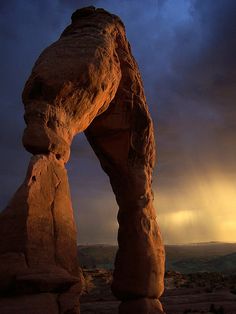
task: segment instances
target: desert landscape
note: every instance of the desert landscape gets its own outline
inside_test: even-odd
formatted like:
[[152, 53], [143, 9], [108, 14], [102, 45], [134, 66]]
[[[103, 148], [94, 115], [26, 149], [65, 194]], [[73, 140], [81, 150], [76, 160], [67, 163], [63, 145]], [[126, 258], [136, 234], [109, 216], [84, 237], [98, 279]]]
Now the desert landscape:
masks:
[[236, 143], [236, 114], [235, 107], [236, 89], [235, 0], [160, 0], [140, 1], [74, 0], [30, 1], [2, 0], [0, 5], [1, 23], [1, 58], [2, 62], [0, 143], [2, 151], [0, 165], [1, 185], [0, 208], [0, 314], [236, 314], [236, 173], [235, 169]]
[[[165, 279], [165, 291], [161, 299], [165, 311], [169, 314], [205, 313], [228, 314], [236, 314], [236, 243], [226, 243], [212, 242], [210, 243], [204, 243], [185, 245], [166, 245], [166, 252], [167, 256]], [[116, 250], [116, 246], [106, 245], [91, 245], [89, 246], [79, 246], [78, 250], [79, 254], [79, 258], [82, 266], [86, 284], [81, 297], [81, 314], [113, 314], [118, 313], [119, 302], [115, 299], [110, 290], [110, 286], [112, 278], [112, 271], [114, 258]]]

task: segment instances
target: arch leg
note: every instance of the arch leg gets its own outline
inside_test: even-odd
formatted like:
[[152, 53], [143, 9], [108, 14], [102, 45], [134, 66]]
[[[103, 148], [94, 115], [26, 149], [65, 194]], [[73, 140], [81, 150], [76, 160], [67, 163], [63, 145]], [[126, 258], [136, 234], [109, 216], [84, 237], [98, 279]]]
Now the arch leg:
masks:
[[[87, 138], [99, 159], [102, 167], [108, 175], [119, 206], [118, 219], [119, 224], [118, 239], [119, 248], [116, 256], [112, 287], [113, 294], [122, 301], [120, 308], [120, 313], [138, 313], [142, 314], [151, 313], [163, 313], [162, 308], [158, 299], [162, 294], [164, 287], [163, 283], [164, 271], [164, 250], [160, 231], [156, 219], [156, 213], [153, 204], [153, 196], [151, 188], [151, 178], [152, 166], [147, 162], [148, 158], [138, 162], [134, 161], [131, 155], [130, 140], [131, 134], [129, 128], [106, 130], [101, 127], [106, 120], [106, 116], [110, 115], [109, 122], [111, 119], [112, 112], [106, 112], [101, 116], [96, 118], [86, 131]], [[116, 111], [116, 106], [111, 105], [111, 111]], [[99, 133], [99, 128], [104, 130]]]

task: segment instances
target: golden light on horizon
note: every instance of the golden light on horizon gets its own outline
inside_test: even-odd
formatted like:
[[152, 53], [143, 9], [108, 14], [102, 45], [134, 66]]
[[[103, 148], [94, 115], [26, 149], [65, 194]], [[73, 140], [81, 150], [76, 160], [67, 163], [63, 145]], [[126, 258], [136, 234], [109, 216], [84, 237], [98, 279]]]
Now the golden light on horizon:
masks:
[[159, 189], [156, 194], [155, 205], [157, 210], [159, 223], [166, 243], [183, 243], [211, 241], [236, 242], [236, 195], [235, 190], [236, 184], [236, 180], [219, 174], [212, 174], [208, 175], [195, 177], [190, 184], [185, 184], [179, 189], [173, 191]]

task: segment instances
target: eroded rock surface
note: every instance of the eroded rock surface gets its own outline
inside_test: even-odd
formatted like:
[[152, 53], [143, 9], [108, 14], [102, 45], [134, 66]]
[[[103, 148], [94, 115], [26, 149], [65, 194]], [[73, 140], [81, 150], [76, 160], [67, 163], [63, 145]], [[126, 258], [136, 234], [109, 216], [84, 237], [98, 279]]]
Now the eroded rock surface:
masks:
[[[113, 294], [124, 303], [120, 307], [120, 313], [135, 312], [138, 307], [141, 314], [147, 314], [151, 309], [156, 309], [163, 291], [164, 263], [164, 250], [153, 204], [153, 194], [151, 188], [152, 174], [155, 158], [155, 150], [153, 124], [149, 114], [140, 74], [126, 37], [124, 25], [118, 17], [103, 10], [90, 7], [76, 11], [72, 16], [72, 24], [67, 27], [58, 40], [42, 52], [35, 64], [23, 92], [26, 127], [23, 137], [23, 144], [28, 151], [35, 155], [30, 164], [26, 180], [17, 192], [7, 209], [2, 214], [0, 220], [0, 239], [6, 239], [0, 246], [1, 259], [10, 259], [9, 276], [2, 281], [3, 290], [13, 286], [15, 281], [26, 289], [32, 285], [42, 292], [61, 290], [64, 282], [67, 290], [74, 285], [80, 286], [81, 278], [78, 273], [76, 257], [76, 234], [66, 173], [64, 165], [69, 159], [71, 141], [77, 133], [84, 131], [104, 170], [108, 175], [119, 206], [118, 220], [119, 224], [118, 242], [119, 248], [116, 258], [112, 287]], [[60, 299], [68, 306], [71, 292], [66, 292]], [[66, 313], [65, 306], [60, 305], [62, 313]], [[19, 269], [24, 269], [23, 274], [19, 274]]]
[[[73, 215], [73, 210], [71, 204], [67, 173], [63, 163], [57, 160], [53, 154], [48, 155], [36, 155], [31, 159], [25, 180], [12, 199], [8, 206], [0, 215], [0, 239], [2, 239], [0, 246], [0, 288], [1, 294], [8, 295], [14, 294], [19, 295], [50, 293], [68, 293], [68, 290], [75, 286], [80, 287], [79, 292], [82, 290], [82, 279], [78, 265], [77, 256], [77, 243], [76, 228]], [[32, 313], [34, 307], [25, 308], [24, 302], [25, 298], [14, 299], [12, 304], [13, 308], [19, 305], [19, 313], [21, 313], [21, 300], [22, 302], [22, 313]], [[10, 300], [0, 301], [0, 313], [18, 313], [11, 311]], [[2, 304], [9, 304], [9, 310], [1, 308]], [[32, 305], [36, 299], [41, 298], [32, 297]], [[78, 300], [79, 294], [77, 290], [76, 296]], [[30, 303], [31, 297], [28, 297]], [[41, 313], [45, 313], [43, 309]]]
[[65, 29], [59, 40], [43, 51], [34, 66], [23, 92], [23, 101], [25, 105], [25, 118], [27, 126], [23, 138], [23, 143], [26, 149], [32, 153], [46, 153], [50, 152], [67, 161], [69, 157], [70, 145], [74, 135], [85, 130], [94, 118], [107, 109], [118, 88], [121, 76], [120, 65], [116, 49], [116, 38], [119, 34], [120, 23], [118, 18], [101, 9], [88, 8], [74, 13], [72, 17], [72, 24]]

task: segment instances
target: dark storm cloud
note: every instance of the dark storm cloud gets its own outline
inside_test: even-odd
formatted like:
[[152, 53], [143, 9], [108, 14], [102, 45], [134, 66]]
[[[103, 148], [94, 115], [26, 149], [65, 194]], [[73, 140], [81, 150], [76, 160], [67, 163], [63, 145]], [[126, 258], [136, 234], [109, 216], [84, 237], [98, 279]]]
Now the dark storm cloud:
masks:
[[[166, 1], [160, 15], [159, 20], [163, 19], [159, 26], [158, 33], [164, 35], [152, 42], [157, 54], [148, 55], [150, 50], [144, 54], [147, 60], [152, 60], [152, 65], [144, 70], [145, 84], [150, 88], [149, 102], [151, 103], [154, 120], [158, 122], [159, 163], [160, 180], [172, 175], [180, 181], [176, 174], [191, 176], [191, 167], [197, 165], [204, 171], [205, 166], [222, 167], [222, 171], [230, 171], [235, 170], [234, 162], [235, 156], [235, 134], [236, 130], [234, 105], [236, 93], [235, 51], [236, 47], [235, 39], [236, 23], [234, 16], [236, 5], [235, 1], [184, 1], [185, 7], [181, 14], [169, 23], [168, 19], [171, 15], [167, 3], [173, 5], [173, 1]], [[165, 51], [161, 68], [160, 65], [160, 58], [158, 49]], [[177, 184], [174, 179], [172, 184]]]
[[[213, 1], [210, 0], [206, 1], [194, 1], [192, 7], [191, 12], [193, 20], [192, 27], [197, 29], [197, 37], [196, 39], [193, 32], [189, 32], [189, 36], [184, 39], [183, 32], [176, 36], [179, 38], [177, 43], [180, 48], [185, 39], [191, 44], [195, 51], [193, 51], [177, 49], [173, 61], [173, 72], [182, 74], [182, 80], [179, 81], [179, 88], [192, 96], [198, 99], [202, 97], [209, 100], [210, 102], [214, 101], [216, 105], [223, 104], [221, 99], [217, 101], [218, 96], [226, 97], [223, 105], [227, 106], [231, 105], [233, 101], [228, 93], [229, 91], [233, 95], [235, 84], [235, 75], [236, 64], [235, 60], [236, 46], [235, 38], [236, 32], [236, 22], [234, 13], [236, 9], [236, 1]], [[194, 47], [193, 42], [198, 43]]]
[[[161, 193], [171, 193], [175, 190], [180, 191], [185, 184], [193, 179], [197, 174], [207, 172], [211, 167], [227, 173], [235, 172], [234, 160], [236, 156], [235, 133], [236, 112], [234, 106], [236, 95], [236, 45], [235, 41], [236, 29], [234, 14], [236, 10], [236, 0], [160, 0], [138, 1], [129, 0], [113, 1], [106, 0], [88, 1], [84, 0], [22, 1], [9, 0], [0, 2], [0, 18], [1, 108], [0, 140], [2, 153], [0, 157], [1, 189], [0, 207], [4, 206], [22, 180], [30, 156], [22, 149], [21, 136], [24, 127], [21, 94], [25, 82], [37, 57], [45, 47], [57, 39], [62, 31], [70, 22], [70, 17], [73, 11], [80, 7], [91, 5], [104, 8], [120, 16], [126, 25], [127, 35], [143, 76], [145, 90], [157, 133], [158, 165], [155, 172], [159, 179], [155, 183]], [[103, 173], [95, 156], [84, 137], [80, 137], [73, 142], [72, 155], [68, 168], [75, 208], [79, 207], [81, 236], [84, 241], [91, 241], [99, 235], [91, 232], [86, 239], [85, 225], [94, 230], [92, 218], [100, 213], [100, 241], [109, 242], [110, 231], [108, 221], [113, 221], [116, 207], [107, 177]], [[111, 217], [107, 208], [103, 208], [99, 199], [104, 200], [107, 196]], [[103, 215], [107, 216], [107, 222], [102, 222]]]

